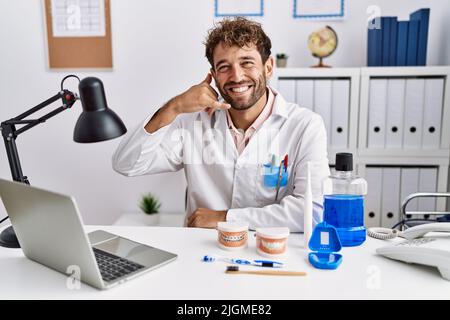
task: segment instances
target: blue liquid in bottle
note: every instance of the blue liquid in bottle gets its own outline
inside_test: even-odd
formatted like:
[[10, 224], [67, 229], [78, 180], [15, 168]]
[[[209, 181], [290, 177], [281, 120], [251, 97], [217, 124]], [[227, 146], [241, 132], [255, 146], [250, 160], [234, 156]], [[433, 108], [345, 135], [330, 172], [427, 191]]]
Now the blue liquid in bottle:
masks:
[[336, 169], [334, 173], [323, 181], [324, 207], [324, 221], [334, 226], [337, 230], [342, 245], [346, 247], [353, 246], [357, 246], [363, 243], [366, 238], [366, 229], [364, 223], [364, 195], [367, 194], [367, 181], [353, 174], [353, 157], [351, 153], [336, 153]]
[[357, 246], [363, 243], [366, 239], [366, 229], [364, 225], [364, 197], [360, 195], [335, 194], [337, 195], [324, 195], [324, 221], [332, 225], [337, 229], [342, 246]]

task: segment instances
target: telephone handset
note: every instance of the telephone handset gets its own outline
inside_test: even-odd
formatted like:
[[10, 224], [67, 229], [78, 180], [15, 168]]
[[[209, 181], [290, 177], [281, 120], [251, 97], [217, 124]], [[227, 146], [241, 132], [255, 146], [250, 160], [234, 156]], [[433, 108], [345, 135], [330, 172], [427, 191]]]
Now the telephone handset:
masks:
[[367, 232], [369, 236], [377, 239], [384, 240], [392, 239], [398, 236], [410, 240], [417, 238], [423, 237], [426, 233], [431, 232], [450, 232], [450, 222], [440, 222], [438, 223], [429, 223], [409, 228], [404, 231], [400, 231], [395, 229], [381, 228], [369, 228]]

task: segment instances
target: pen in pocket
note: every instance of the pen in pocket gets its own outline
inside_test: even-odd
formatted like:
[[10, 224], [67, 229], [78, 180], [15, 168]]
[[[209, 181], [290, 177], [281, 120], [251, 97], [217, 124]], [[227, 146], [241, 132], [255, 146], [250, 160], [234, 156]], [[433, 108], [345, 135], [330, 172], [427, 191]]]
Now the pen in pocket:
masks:
[[284, 159], [280, 164], [279, 169], [277, 182], [276, 191], [275, 201], [277, 201], [280, 187], [281, 179], [282, 179], [283, 165]]

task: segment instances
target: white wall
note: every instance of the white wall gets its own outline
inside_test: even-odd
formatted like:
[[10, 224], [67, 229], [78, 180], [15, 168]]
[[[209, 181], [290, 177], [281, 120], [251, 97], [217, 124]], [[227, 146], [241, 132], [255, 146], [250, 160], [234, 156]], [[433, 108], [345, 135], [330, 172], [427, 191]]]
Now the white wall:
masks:
[[[103, 79], [109, 106], [119, 114], [130, 130], [169, 98], [203, 79], [209, 67], [204, 56], [203, 40], [213, 21], [213, 0], [111, 0], [114, 71], [48, 71], [46, 64], [46, 49], [42, 4], [42, 0], [0, 0], [0, 120], [6, 120], [41, 102], [57, 92], [62, 77], [69, 73], [75, 73], [81, 77], [92, 75]], [[86, 223], [95, 224], [109, 224], [123, 212], [135, 208], [139, 195], [148, 191], [153, 192], [161, 198], [164, 211], [184, 211], [184, 173], [128, 178], [113, 173], [109, 160], [120, 139], [91, 145], [76, 144], [72, 140], [73, 128], [81, 107], [78, 102], [72, 109], [21, 135], [17, 141], [23, 169], [32, 184], [74, 195], [77, 199]], [[304, 67], [316, 63], [307, 50], [306, 41], [310, 32], [327, 23], [336, 29], [339, 36], [339, 46], [336, 53], [325, 62], [337, 67], [363, 66], [366, 62], [366, 8], [370, 5], [379, 5], [383, 15], [395, 15], [402, 19], [407, 19], [410, 12], [422, 7], [431, 7], [431, 15], [428, 58], [429, 65], [450, 64], [449, 24], [450, 14], [448, 0], [419, 1], [401, 0], [347, 0], [347, 19], [340, 22], [310, 22], [292, 19], [292, 0], [265, 0], [265, 17], [256, 19], [262, 22], [273, 43], [273, 52], [287, 52], [290, 56], [289, 66]], [[4, 148], [0, 146], [0, 177], [11, 178]], [[68, 82], [69, 88], [76, 90], [76, 82]]]

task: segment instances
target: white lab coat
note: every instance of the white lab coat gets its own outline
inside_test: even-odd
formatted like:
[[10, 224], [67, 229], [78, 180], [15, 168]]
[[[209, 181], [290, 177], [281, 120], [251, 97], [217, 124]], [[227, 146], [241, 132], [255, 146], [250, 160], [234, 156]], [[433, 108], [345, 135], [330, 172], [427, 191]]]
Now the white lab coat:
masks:
[[[273, 88], [275, 98], [272, 114], [255, 133], [240, 156], [239, 155], [227, 124], [226, 110], [216, 110], [212, 118], [205, 112], [181, 114], [170, 124], [150, 134], [144, 128], [151, 116], [124, 137], [114, 155], [112, 161], [114, 170], [126, 176], [133, 176], [177, 171], [184, 168], [188, 189], [186, 218], [200, 207], [216, 210], [228, 210], [226, 217], [227, 221], [245, 221], [249, 223], [250, 228], [286, 226], [293, 232], [303, 231], [303, 212], [307, 162], [311, 161], [312, 192], [314, 203], [313, 223], [322, 221], [322, 201], [321, 184], [323, 179], [329, 175], [326, 132], [322, 118], [316, 113], [292, 103], [288, 103]], [[277, 166], [287, 153], [289, 178], [286, 186], [280, 188], [278, 200], [275, 201], [276, 189], [264, 186], [263, 164], [268, 162], [271, 153], [277, 155]]]

